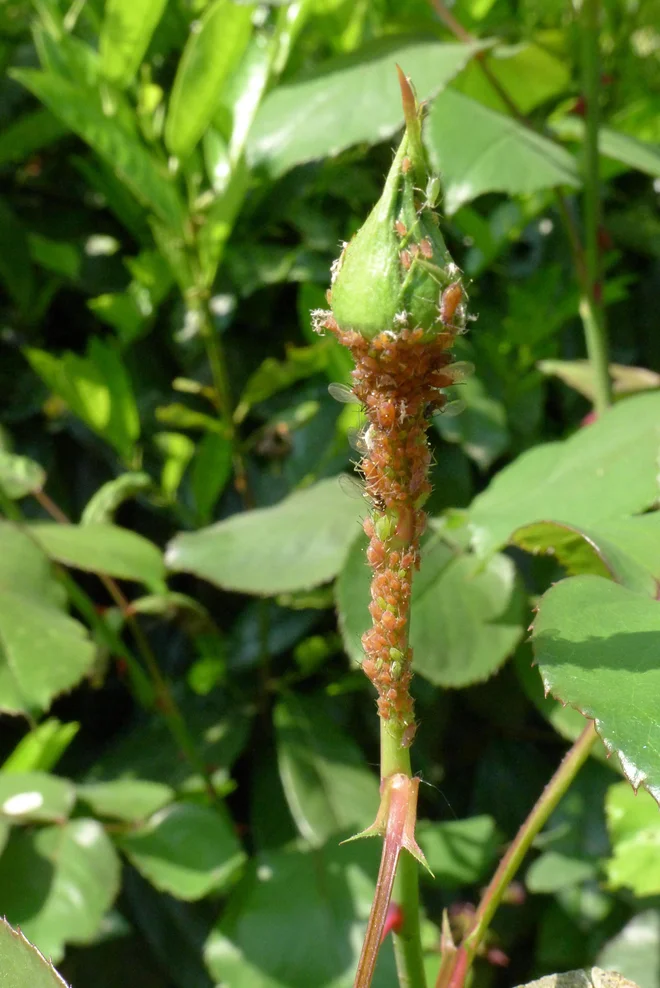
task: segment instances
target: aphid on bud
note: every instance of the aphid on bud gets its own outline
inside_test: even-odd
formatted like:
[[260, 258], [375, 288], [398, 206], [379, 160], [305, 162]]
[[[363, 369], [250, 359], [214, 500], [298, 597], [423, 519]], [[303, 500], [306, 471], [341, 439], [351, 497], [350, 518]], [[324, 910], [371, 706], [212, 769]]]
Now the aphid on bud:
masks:
[[381, 541], [385, 541], [390, 538], [395, 528], [393, 520], [387, 515], [381, 515], [376, 518], [374, 523], [375, 533]]
[[429, 177], [426, 188], [425, 193], [426, 200], [424, 205], [430, 209], [434, 209], [439, 199], [441, 189], [439, 175]]
[[383, 429], [390, 429], [395, 424], [396, 418], [396, 407], [394, 402], [387, 400], [378, 405], [377, 410], [377, 417], [379, 426]]
[[452, 282], [442, 293], [440, 301], [440, 320], [444, 325], [451, 326], [453, 317], [457, 310], [463, 299], [463, 289], [460, 282]]
[[379, 567], [386, 561], [386, 552], [384, 544], [377, 540], [372, 540], [372, 541], [367, 549], [367, 560], [372, 567]]
[[382, 620], [382, 624], [384, 628], [388, 631], [395, 631], [397, 624], [397, 620], [394, 614], [390, 610], [385, 610], [383, 614]]
[[401, 676], [402, 668], [401, 663], [397, 661], [393, 661], [390, 665], [390, 675], [392, 680], [397, 681]]
[[395, 232], [401, 237], [405, 237], [407, 234], [407, 230], [405, 225], [402, 221], [398, 220], [394, 223]]

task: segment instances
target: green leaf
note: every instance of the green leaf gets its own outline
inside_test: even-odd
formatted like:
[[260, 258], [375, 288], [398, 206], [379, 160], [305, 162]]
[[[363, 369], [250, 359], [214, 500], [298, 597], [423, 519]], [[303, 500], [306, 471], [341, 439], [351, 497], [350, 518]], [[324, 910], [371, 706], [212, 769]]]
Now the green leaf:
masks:
[[289, 694], [277, 704], [274, 715], [278, 763], [283, 788], [292, 816], [301, 835], [311, 846], [319, 847], [339, 831], [357, 832], [367, 828], [375, 819], [379, 804], [378, 779], [368, 769], [357, 745], [333, 721], [319, 698], [304, 698]]
[[11, 76], [26, 87], [75, 133], [90, 145], [135, 197], [139, 201], [173, 229], [182, 231], [184, 223], [183, 206], [172, 181], [165, 170], [149, 153], [133, 134], [122, 125], [117, 118], [105, 116], [95, 101], [88, 97], [81, 89], [57, 75], [26, 69], [14, 69]]
[[469, 378], [456, 392], [455, 397], [465, 401], [466, 409], [454, 418], [440, 414], [433, 417], [433, 424], [444, 439], [450, 442], [459, 443], [467, 455], [485, 472], [508, 447], [510, 440], [504, 405], [490, 396], [483, 384], [477, 377]]
[[[351, 988], [374, 888], [380, 850], [376, 841], [359, 841], [339, 848], [334, 838], [323, 849], [301, 850], [294, 847], [259, 855], [230, 900], [225, 914], [208, 939], [205, 952], [206, 963], [214, 979], [238, 988]], [[386, 942], [380, 953], [374, 988], [387, 988], [397, 982], [390, 945]]]
[[619, 783], [610, 787], [607, 796], [606, 806], [608, 823], [613, 852], [606, 864], [608, 882], [611, 888], [631, 888], [636, 896], [640, 897], [660, 894], [660, 820], [657, 803], [645, 793], [634, 793], [627, 783]]
[[487, 554], [506, 543], [515, 529], [532, 522], [550, 519], [576, 526], [596, 527], [603, 521], [643, 511], [657, 500], [657, 474], [658, 422], [660, 418], [660, 394], [651, 393], [633, 397], [617, 403], [593, 424], [581, 429], [565, 441], [544, 444], [522, 454], [514, 463], [500, 471], [487, 489], [474, 500], [469, 512], [469, 519], [474, 535], [473, 543], [479, 553]]
[[83, 626], [65, 614], [62, 587], [54, 580], [48, 559], [30, 537], [11, 525], [0, 523], [0, 709], [10, 713], [28, 712], [32, 709], [46, 709], [55, 696], [72, 688], [90, 670], [94, 660], [95, 649]]
[[208, 524], [216, 504], [231, 476], [233, 463], [233, 449], [231, 441], [223, 436], [211, 433], [204, 436], [197, 446], [190, 470], [190, 482], [198, 517], [202, 525]]
[[41, 772], [8, 773], [0, 772], [0, 815], [6, 820], [17, 823], [27, 821], [43, 821], [64, 822], [70, 813], [75, 801], [75, 788], [68, 780]]
[[172, 788], [164, 784], [146, 780], [126, 778], [105, 782], [81, 784], [77, 787], [78, 797], [81, 801], [91, 808], [95, 815], [129, 822], [144, 820], [174, 800], [175, 794]]
[[99, 37], [100, 63], [101, 72], [106, 78], [120, 86], [125, 87], [132, 81], [139, 66], [142, 61], [152, 36], [166, 5], [166, 0], [109, 0], [105, 5], [104, 17]]
[[251, 37], [253, 6], [239, 5], [229, 0], [215, 0], [207, 8], [187, 40], [173, 85], [165, 128], [165, 142], [170, 152], [177, 157], [184, 158], [191, 152], [203, 135], [219, 106], [223, 87], [230, 74], [237, 66]]
[[[426, 820], [418, 821], [416, 836], [436, 880], [444, 888], [449, 889], [476, 883], [484, 879], [497, 859], [498, 839], [494, 820], [491, 816], [483, 815], [460, 820], [437, 823]], [[428, 874], [422, 870], [421, 875]]]
[[73, 413], [114, 447], [124, 458], [130, 458], [140, 431], [140, 421], [130, 379], [119, 354], [112, 345], [104, 343], [96, 337], [90, 341], [87, 356], [83, 358], [69, 351], [59, 358], [44, 350], [28, 348], [24, 352], [33, 369], [51, 389], [65, 401]]
[[435, 170], [442, 174], [444, 190], [444, 211], [450, 216], [464, 204], [487, 192], [500, 192], [512, 195], [529, 195], [540, 190], [559, 186], [580, 187], [580, 179], [573, 157], [563, 148], [508, 116], [496, 112], [454, 90], [446, 89], [433, 102], [424, 131], [425, 141]]
[[[595, 394], [593, 367], [587, 360], [566, 361], [562, 360], [542, 360], [537, 363], [538, 369], [545, 375], [557, 377], [570, 387], [581, 393], [592, 402]], [[639, 391], [660, 388], [660, 374], [646, 368], [610, 363], [609, 370], [612, 381], [612, 387], [614, 395], [628, 395]]]
[[35, 286], [31, 257], [26, 234], [23, 225], [6, 203], [4, 199], [0, 197], [0, 226], [2, 233], [0, 240], [0, 278], [10, 296], [23, 312], [27, 312], [34, 298]]
[[0, 487], [6, 496], [13, 500], [22, 498], [28, 494], [41, 489], [45, 481], [45, 472], [39, 464], [29, 458], [10, 453], [0, 448]]
[[656, 754], [660, 747], [660, 723], [656, 715], [660, 698], [660, 670], [657, 659], [660, 636], [660, 609], [657, 602], [597, 576], [585, 575], [562, 580], [542, 597], [533, 631], [534, 651], [546, 689], [564, 703], [569, 703], [595, 722], [597, 730], [609, 751], [617, 754], [624, 773], [635, 789], [642, 785], [660, 802], [660, 764]]
[[[657, 146], [635, 138], [607, 127], [600, 127], [598, 135], [600, 154], [653, 177], [660, 177], [660, 151]], [[583, 140], [585, 132], [584, 121], [574, 114], [552, 121], [551, 128], [563, 140]]]
[[294, 493], [273, 507], [246, 512], [195, 533], [178, 535], [168, 546], [166, 560], [169, 569], [176, 572], [191, 572], [223, 588], [261, 595], [269, 595], [307, 589], [332, 580], [341, 568], [364, 510], [359, 501], [346, 495], [341, 489], [335, 477]]
[[0, 167], [10, 163], [18, 163], [26, 160], [36, 151], [47, 146], [66, 134], [67, 128], [52, 114], [47, 110], [39, 108], [24, 115], [5, 126], [0, 136]]
[[48, 772], [56, 765], [79, 731], [80, 725], [76, 722], [62, 723], [55, 718], [50, 718], [35, 727], [21, 739], [2, 765], [2, 773], [20, 773], [37, 771]]
[[455, 81], [453, 88], [494, 110], [509, 114], [510, 109], [490, 80], [495, 78], [504, 91], [508, 93], [523, 114], [527, 114], [534, 108], [566, 91], [572, 80], [566, 60], [556, 57], [548, 48], [536, 43], [523, 42], [515, 45], [496, 45], [485, 56], [490, 78], [486, 77], [485, 72], [475, 59], [471, 60]]
[[0, 910], [34, 942], [44, 954], [60, 960], [66, 943], [84, 944], [92, 941], [97, 935], [105, 914], [112, 904], [119, 890], [120, 868], [118, 856], [100, 824], [96, 820], [82, 818], [71, 821], [63, 826], [50, 826], [37, 830], [15, 828], [9, 843], [0, 860]]
[[651, 571], [642, 563], [636, 560], [627, 550], [626, 529], [631, 528], [635, 531], [635, 522], [648, 517], [654, 521], [654, 525], [645, 524], [640, 534], [644, 540], [641, 549], [660, 577], [660, 519], [653, 514], [619, 523], [623, 530], [615, 540], [602, 533], [608, 531], [608, 522], [595, 530], [588, 531], [584, 529], [553, 522], [539, 522], [517, 529], [511, 536], [512, 543], [534, 554], [554, 555], [570, 575], [589, 573], [611, 579], [639, 593], [655, 597], [658, 587], [657, 581]]
[[546, 894], [555, 893], [563, 889], [571, 888], [595, 877], [597, 872], [597, 866], [595, 862], [578, 857], [573, 857], [558, 851], [550, 850], [534, 861], [528, 870], [525, 881], [526, 886], [530, 892], [538, 894]]
[[320, 341], [310, 347], [289, 347], [284, 362], [269, 356], [249, 378], [242, 393], [235, 412], [235, 418], [238, 423], [244, 420], [252, 406], [267, 399], [296, 383], [324, 370], [327, 363], [327, 354], [324, 341]]
[[20, 930], [14, 930], [5, 919], [0, 919], [0, 968], [3, 974], [3, 980], [8, 988], [69, 988], [49, 961], [26, 938]]
[[101, 486], [87, 503], [81, 517], [81, 525], [107, 525], [113, 523], [115, 511], [127, 500], [137, 496], [152, 487], [153, 483], [149, 475], [143, 472], [127, 472]]
[[396, 71], [397, 64], [413, 75], [419, 101], [426, 100], [447, 84], [478, 50], [488, 43], [458, 44], [412, 41], [406, 38], [388, 38], [379, 40], [351, 55], [328, 62], [306, 78], [279, 86], [263, 101], [248, 142], [248, 157], [253, 164], [263, 164], [273, 176], [280, 175], [296, 165], [330, 155], [336, 155], [352, 145], [365, 142], [374, 144], [391, 138], [402, 125], [401, 97]]
[[[522, 634], [522, 598], [515, 579], [515, 568], [507, 557], [495, 556], [485, 566], [472, 556], [457, 556], [436, 536], [423, 547], [421, 569], [413, 581], [410, 642], [414, 652], [413, 669], [434, 684], [448, 688], [457, 688], [485, 680], [495, 672], [514, 649]], [[361, 636], [371, 624], [368, 612], [370, 574], [364, 559], [365, 540], [359, 539], [354, 545], [337, 583], [336, 591], [340, 625], [346, 651], [357, 663], [362, 660]]]
[[117, 842], [134, 866], [157, 888], [184, 900], [198, 900], [213, 891], [225, 889], [234, 882], [244, 863], [245, 856], [235, 835], [229, 816], [223, 811], [189, 803], [175, 803], [159, 811], [146, 824], [119, 838]]
[[50, 558], [65, 565], [91, 572], [103, 573], [116, 578], [137, 581], [157, 589], [163, 588], [165, 576], [163, 558], [158, 548], [144, 537], [126, 529], [107, 524], [68, 525], [55, 522], [40, 522], [29, 524], [29, 531]]
[[620, 931], [601, 949], [596, 962], [604, 968], [612, 969], [622, 972], [624, 976], [647, 988], [660, 988], [660, 917], [656, 907], [633, 916]]
[[577, 970], [559, 974], [548, 975], [518, 988], [638, 988], [638, 986], [614, 971], [604, 971], [595, 967], [588, 970]]

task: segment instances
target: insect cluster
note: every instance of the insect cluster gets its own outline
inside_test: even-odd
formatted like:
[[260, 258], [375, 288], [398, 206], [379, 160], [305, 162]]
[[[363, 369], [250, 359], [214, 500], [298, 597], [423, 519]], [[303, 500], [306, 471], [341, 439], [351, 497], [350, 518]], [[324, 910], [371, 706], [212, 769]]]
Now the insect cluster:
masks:
[[410, 688], [413, 654], [408, 640], [412, 579], [420, 561], [420, 541], [427, 521], [423, 507], [431, 491], [429, 480], [430, 450], [425, 436], [430, 417], [450, 404], [445, 390], [470, 372], [467, 363], [453, 363], [451, 351], [456, 338], [467, 327], [466, 298], [457, 266], [452, 261], [441, 234], [433, 207], [438, 189], [429, 182], [424, 200], [415, 186], [404, 139], [385, 184], [383, 195], [354, 240], [345, 247], [333, 270], [333, 283], [327, 298], [333, 311], [312, 313], [316, 330], [330, 332], [351, 351], [355, 364], [352, 392], [363, 408], [368, 423], [356, 446], [363, 455], [359, 465], [371, 509], [363, 527], [369, 540], [366, 557], [373, 571], [370, 607], [372, 626], [363, 637], [363, 670], [377, 689], [379, 715], [404, 747], [411, 743], [416, 729]]

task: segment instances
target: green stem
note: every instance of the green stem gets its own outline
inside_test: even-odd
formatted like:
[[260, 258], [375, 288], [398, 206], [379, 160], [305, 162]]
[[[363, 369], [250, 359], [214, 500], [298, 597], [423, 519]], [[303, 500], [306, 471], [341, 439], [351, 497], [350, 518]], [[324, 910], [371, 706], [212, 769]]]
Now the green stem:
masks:
[[471, 930], [453, 960], [451, 973], [442, 967], [436, 983], [436, 988], [448, 985], [452, 988], [461, 988], [474, 959], [506, 890], [519, 868], [532, 843], [566, 792], [589, 755], [597, 737], [593, 722], [590, 722], [569, 750], [525, 821], [501, 861], [479, 904]]
[[[426, 984], [421, 943], [419, 897], [419, 863], [408, 853], [402, 853], [399, 858], [393, 892], [394, 900], [400, 905], [403, 918], [400, 929], [393, 936], [395, 956], [400, 988], [426, 988]], [[381, 719], [381, 779], [386, 778], [397, 773], [412, 777], [409, 747], [401, 747], [401, 737], [391, 733], [386, 722]]]
[[580, 303], [580, 313], [583, 321], [587, 350], [594, 380], [594, 405], [599, 415], [611, 404], [611, 385], [608, 363], [608, 344], [602, 296], [599, 238], [600, 218], [601, 214], [599, 168], [599, 90], [600, 82], [599, 27], [600, 0], [584, 0], [582, 8], [583, 76], [583, 88], [586, 105], [586, 122], [584, 146], [584, 226], [587, 290]]

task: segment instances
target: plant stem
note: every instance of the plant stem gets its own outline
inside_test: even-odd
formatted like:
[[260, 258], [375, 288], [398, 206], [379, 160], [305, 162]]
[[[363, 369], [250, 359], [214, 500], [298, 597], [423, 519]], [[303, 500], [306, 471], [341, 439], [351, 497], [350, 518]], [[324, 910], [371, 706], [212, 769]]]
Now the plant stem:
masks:
[[[393, 937], [397, 971], [401, 988], [425, 988], [426, 984], [420, 933], [419, 886], [419, 863], [408, 853], [402, 853], [399, 858], [394, 886], [393, 898], [401, 907], [403, 919], [400, 927]], [[381, 752], [381, 774], [382, 780], [398, 772], [411, 778], [410, 748], [401, 746], [400, 738], [391, 733], [386, 722], [381, 719], [380, 724]]]
[[503, 857], [477, 908], [471, 930], [456, 954], [449, 972], [442, 965], [435, 988], [462, 988], [467, 974], [488, 929], [497, 908], [508, 886], [518, 870], [535, 837], [543, 827], [574, 779], [589, 755], [597, 737], [593, 722], [590, 722], [566, 754], [557, 770], [549, 782]]
[[582, 8], [583, 76], [583, 87], [586, 106], [586, 123], [584, 145], [584, 233], [585, 243], [586, 291], [580, 303], [580, 314], [583, 321], [587, 350], [594, 380], [594, 404], [596, 412], [600, 415], [611, 403], [611, 384], [608, 365], [608, 347], [602, 296], [600, 265], [599, 230], [600, 226], [599, 137], [599, 87], [600, 83], [599, 28], [600, 0], [584, 0]]

